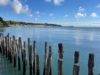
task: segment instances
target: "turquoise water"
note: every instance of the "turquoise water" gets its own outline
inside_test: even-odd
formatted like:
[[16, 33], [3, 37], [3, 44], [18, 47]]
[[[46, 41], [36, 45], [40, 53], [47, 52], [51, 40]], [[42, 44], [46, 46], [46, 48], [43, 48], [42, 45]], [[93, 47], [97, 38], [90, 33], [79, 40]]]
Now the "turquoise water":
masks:
[[[27, 41], [27, 38], [31, 38], [31, 41], [35, 40], [37, 41], [36, 46], [36, 50], [39, 55], [40, 59], [41, 75], [42, 75], [43, 69], [43, 64], [44, 58], [43, 60], [44, 50], [44, 42], [47, 41], [48, 43], [48, 45], [52, 46], [53, 55], [52, 56], [52, 65], [53, 75], [57, 75], [57, 67], [58, 51], [58, 43], [63, 43], [64, 48], [64, 52], [63, 69], [63, 75], [72, 75], [73, 63], [73, 59], [74, 51], [77, 49], [80, 53], [80, 58], [79, 62], [80, 66], [80, 75], [87, 75], [88, 73], [88, 54], [90, 53], [94, 53], [95, 55], [95, 62], [94, 71], [94, 75], [98, 75], [100, 72], [100, 59], [99, 61], [100, 55], [100, 46], [99, 48], [100, 42], [100, 29], [78, 29], [64, 28], [46, 27], [24, 26], [15, 26], [17, 27], [12, 27], [6, 28], [3, 32], [4, 36], [5, 35], [8, 33], [10, 33], [10, 37], [11, 36], [15, 35], [17, 37], [15, 38], [22, 37], [23, 41]], [[22, 74], [17, 72], [17, 71], [13, 69], [13, 67], [9, 68], [11, 67], [7, 67], [5, 68], [9, 70], [13, 70], [13, 74], [14, 73], [17, 75], [22, 75]], [[5, 72], [7, 73], [2, 74], [0, 75], [8, 75], [9, 71]], [[11, 66], [9, 62], [8, 64]], [[3, 73], [5, 71], [1, 72]], [[27, 59], [28, 61], [28, 58]], [[28, 75], [28, 72], [27, 73]]]

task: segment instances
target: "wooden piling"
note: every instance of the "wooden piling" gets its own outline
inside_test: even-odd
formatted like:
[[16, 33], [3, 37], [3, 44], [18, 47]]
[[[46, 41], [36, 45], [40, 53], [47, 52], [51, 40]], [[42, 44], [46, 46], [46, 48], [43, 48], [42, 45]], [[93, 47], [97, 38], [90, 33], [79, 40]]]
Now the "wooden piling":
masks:
[[7, 57], [9, 61], [9, 32], [7, 35]]
[[94, 75], [93, 71], [94, 65], [94, 54], [90, 53], [89, 55], [88, 64], [88, 75]]
[[5, 54], [7, 58], [7, 37], [5, 35]]
[[2, 45], [2, 54], [4, 55], [5, 50], [4, 46], [5, 48], [5, 41], [3, 36]]
[[45, 42], [44, 51], [44, 64], [43, 75], [46, 75], [46, 69], [47, 57], [47, 42]]
[[58, 75], [63, 75], [62, 71], [62, 67], [63, 57], [63, 47], [62, 43], [59, 43], [58, 46], [59, 50], [58, 51], [59, 55], [58, 62]]
[[21, 64], [20, 53], [20, 48], [19, 44], [20, 46], [19, 42], [17, 42], [17, 46], [18, 58], [18, 69], [20, 72], [21, 68]]
[[13, 62], [14, 62], [13, 66], [16, 67], [16, 55], [17, 57], [16, 51], [17, 47], [16, 49], [17, 45], [16, 47], [17, 40], [16, 42], [15, 36], [13, 36], [13, 45], [14, 43], [13, 47], [14, 45], [13, 50]]
[[22, 40], [20, 36], [18, 40], [19, 44], [19, 47], [21, 56], [21, 60], [23, 60], [22, 56], [23, 58], [22, 53]]
[[26, 45], [24, 41], [24, 45], [23, 54], [23, 75], [26, 75], [26, 62], [27, 64], [26, 57], [26, 52], [25, 47]]
[[36, 75], [40, 75], [39, 63], [39, 57], [40, 56], [36, 55]]
[[32, 68], [33, 70], [32, 65], [32, 46], [30, 44], [29, 51], [29, 65], [30, 69], [29, 69], [30, 71], [30, 75], [32, 75], [32, 70], [33, 72]]
[[79, 62], [79, 52], [77, 51], [75, 51], [74, 56], [74, 64], [75, 64]]
[[12, 41], [10, 36], [10, 38], [9, 45], [10, 43], [9, 48], [9, 58], [11, 64], [12, 62]]
[[77, 51], [75, 51], [74, 56], [74, 60], [73, 71], [73, 75], [79, 75], [80, 66], [79, 65], [79, 52]]
[[0, 44], [1, 48], [1, 55], [3, 51], [3, 36], [1, 39], [1, 46]]
[[52, 50], [50, 45], [49, 47], [49, 52], [47, 61], [46, 68], [46, 75], [52, 75], [52, 71], [51, 62]]
[[36, 66], [36, 41], [34, 41], [33, 44], [33, 56], [34, 54], [33, 59], [33, 74], [35, 74]]

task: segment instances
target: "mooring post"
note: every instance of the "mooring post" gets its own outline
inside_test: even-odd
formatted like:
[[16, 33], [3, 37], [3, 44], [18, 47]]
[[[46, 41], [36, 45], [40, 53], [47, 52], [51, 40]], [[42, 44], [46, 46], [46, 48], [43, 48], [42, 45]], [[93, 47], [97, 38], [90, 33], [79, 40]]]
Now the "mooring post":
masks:
[[3, 42], [4, 40], [4, 49], [3, 47], [4, 52], [3, 50], [3, 55], [7, 54], [6, 53], [6, 38], [5, 36]]
[[9, 35], [7, 35], [7, 57], [9, 61]]
[[29, 50], [29, 63], [30, 71], [30, 75], [32, 75], [32, 70], [33, 72], [32, 67], [32, 45], [30, 45]]
[[5, 35], [5, 54], [7, 58], [7, 37]]
[[47, 42], [45, 42], [44, 51], [44, 64], [43, 75], [46, 75], [46, 69], [47, 57]]
[[5, 52], [4, 46], [5, 48], [4, 44], [5, 46], [5, 41], [3, 36], [2, 45], [2, 53], [4, 56], [4, 50]]
[[94, 65], [94, 54], [90, 53], [89, 55], [88, 64], [88, 75], [94, 75], [93, 71]]
[[20, 53], [20, 49], [19, 38], [17, 44], [18, 56], [18, 69], [20, 72], [21, 68], [21, 64]]
[[30, 38], [28, 38], [28, 52], [29, 54], [30, 44]]
[[26, 57], [26, 52], [25, 48], [27, 47], [25, 47], [26, 45], [24, 41], [24, 45], [23, 54], [23, 75], [26, 75], [26, 62], [27, 64]]
[[62, 43], [59, 43], [58, 46], [59, 50], [58, 51], [59, 55], [58, 62], [58, 75], [63, 75], [62, 71], [62, 67], [63, 57], [63, 47]]
[[1, 39], [1, 53], [2, 55], [3, 47], [3, 36]]
[[74, 56], [74, 60], [73, 71], [73, 75], [79, 75], [80, 66], [79, 65], [79, 52], [77, 51], [75, 51]]
[[19, 46], [21, 57], [21, 62], [23, 60], [22, 56], [23, 58], [22, 53], [22, 41], [21, 37], [19, 37], [18, 42], [19, 42]]
[[13, 66], [16, 67], [16, 54], [17, 56], [16, 51], [16, 46], [17, 48], [16, 43], [17, 43], [14, 35], [13, 38], [13, 45], [14, 43], [13, 47], [14, 45], [13, 50], [13, 59], [14, 63]]
[[1, 44], [2, 40], [2, 37], [0, 33], [0, 54], [1, 52], [1, 48], [2, 42]]
[[40, 75], [39, 63], [39, 55], [36, 55], [36, 75]]
[[9, 44], [10, 42], [9, 47], [9, 58], [11, 64], [12, 62], [12, 41], [10, 36], [10, 39]]
[[50, 45], [49, 47], [49, 52], [47, 61], [46, 68], [46, 75], [52, 75], [52, 71], [51, 62], [52, 50]]
[[34, 41], [33, 44], [33, 56], [34, 54], [33, 58], [34, 62], [33, 60], [33, 74], [35, 74], [36, 66], [36, 41]]

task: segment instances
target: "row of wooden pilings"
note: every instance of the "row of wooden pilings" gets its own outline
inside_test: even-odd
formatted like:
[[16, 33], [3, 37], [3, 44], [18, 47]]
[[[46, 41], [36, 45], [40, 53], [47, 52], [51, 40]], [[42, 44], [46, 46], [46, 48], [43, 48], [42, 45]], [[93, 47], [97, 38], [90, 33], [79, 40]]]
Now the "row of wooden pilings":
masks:
[[[8, 36], [1, 36], [0, 39], [0, 53], [4, 55], [10, 62], [11, 63], [12, 63], [14, 68], [17, 68], [18, 66], [18, 71], [24, 70], [22, 71], [23, 73], [23, 75], [27, 75], [26, 73], [26, 69], [28, 64], [29, 66], [29, 73], [28, 75], [53, 75], [52, 72], [52, 64], [51, 66], [52, 60], [51, 61], [52, 55], [52, 48], [53, 47], [49, 46], [49, 52], [47, 52], [48, 50], [47, 51], [48, 46], [47, 42], [45, 42], [44, 49], [44, 65], [43, 74], [40, 74], [39, 56], [36, 52], [36, 41], [33, 42], [33, 45], [29, 43], [31, 42], [29, 38], [28, 39], [28, 46], [27, 46], [25, 40], [22, 45], [22, 40], [20, 36], [17, 40], [15, 37], [16, 36], [10, 37], [8, 33], [7, 35]], [[62, 69], [63, 61], [63, 45], [64, 44], [60, 43], [58, 45], [58, 75], [63, 75], [63, 67]], [[73, 71], [72, 75], [79, 75], [80, 68], [79, 61], [79, 52], [77, 51], [75, 51], [74, 56], [74, 60]], [[94, 54], [90, 53], [89, 55], [88, 62], [88, 75], [94, 75], [93, 71], [94, 63]], [[27, 57], [26, 52], [26, 51], [28, 47], [28, 55], [29, 59], [27, 60], [26, 59], [26, 55]], [[30, 62], [27, 64], [28, 60]], [[21, 62], [22, 60], [22, 64]]]

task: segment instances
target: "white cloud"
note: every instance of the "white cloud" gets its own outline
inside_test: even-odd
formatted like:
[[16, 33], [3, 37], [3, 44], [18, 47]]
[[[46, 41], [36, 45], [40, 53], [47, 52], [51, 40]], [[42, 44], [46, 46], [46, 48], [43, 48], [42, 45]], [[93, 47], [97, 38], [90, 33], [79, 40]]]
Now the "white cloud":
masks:
[[99, 3], [96, 7], [96, 8], [100, 8], [100, 4]]
[[78, 17], [85, 17], [86, 15], [86, 13], [78, 12], [77, 12], [75, 16]]
[[65, 1], [63, 0], [44, 0], [47, 2], [51, 2], [55, 5], [60, 5]]
[[21, 0], [0, 0], [0, 5], [5, 6], [9, 4], [10, 7], [12, 7], [15, 13], [18, 14], [22, 13], [27, 15], [31, 17], [33, 16], [31, 12], [31, 10], [30, 10], [28, 5], [24, 5], [19, 1]]
[[41, 13], [39, 12], [41, 11], [36, 11], [35, 13], [36, 15]]
[[4, 5], [3, 6], [8, 4], [10, 1], [11, 0], [0, 0], [0, 5]]
[[81, 6], [80, 6], [78, 10], [78, 11], [83, 12], [86, 10]]
[[77, 13], [75, 14], [75, 18], [86, 17], [87, 14], [86, 13], [84, 8], [80, 6], [78, 9]]
[[12, 7], [15, 13], [18, 14], [23, 13], [30, 16], [31, 18], [32, 16], [32, 15], [28, 5], [24, 5], [18, 0], [13, 0], [12, 5]]
[[93, 17], [97, 17], [97, 13], [93, 12], [92, 12], [90, 16]]
[[20, 14], [22, 12], [23, 6], [19, 1], [20, 0], [14, 0], [12, 4], [13, 10], [16, 12], [14, 13]]
[[41, 17], [40, 13], [41, 15], [40, 11], [36, 11], [34, 16], [37, 18], [40, 18]]
[[34, 17], [33, 14], [28, 15], [31, 17]]
[[68, 17], [68, 14], [65, 14], [64, 17]]
[[52, 13], [49, 14], [50, 18], [51, 17], [55, 15]]

